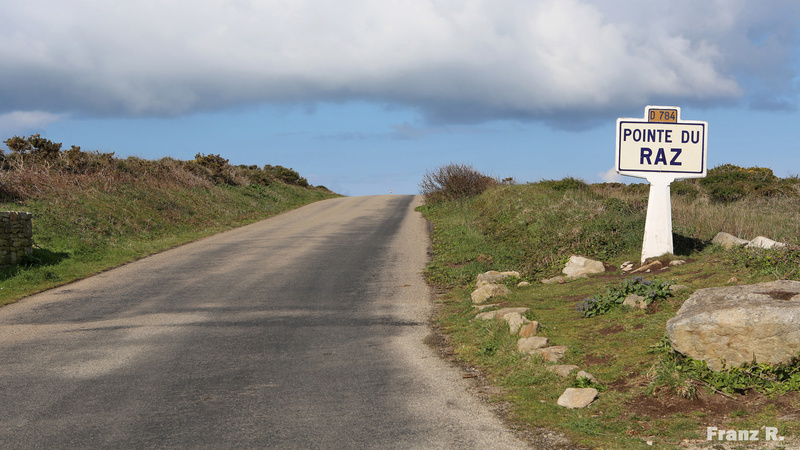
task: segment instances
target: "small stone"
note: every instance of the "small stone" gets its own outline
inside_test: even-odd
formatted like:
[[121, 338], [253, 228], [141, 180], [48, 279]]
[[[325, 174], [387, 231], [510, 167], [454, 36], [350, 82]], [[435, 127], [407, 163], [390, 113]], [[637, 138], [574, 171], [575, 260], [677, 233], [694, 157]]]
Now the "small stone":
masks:
[[745, 247], [752, 248], [760, 248], [764, 249], [781, 248], [787, 245], [770, 239], [763, 236], [758, 236], [748, 243]]
[[553, 372], [559, 376], [565, 378], [567, 378], [571, 372], [578, 369], [578, 365], [555, 365], [551, 366], [546, 366], [547, 370]]
[[672, 260], [674, 261], [670, 261], [669, 266], [673, 266], [671, 267], [682, 265], [686, 263], [686, 261], [682, 260]]
[[526, 307], [516, 307], [514, 308], [505, 308], [493, 311], [483, 312], [476, 315], [476, 319], [487, 320], [497, 319], [498, 320], [502, 320], [504, 316], [508, 314], [515, 313], [523, 314], [530, 310]]
[[525, 287], [530, 286], [530, 283], [526, 281], [522, 281], [517, 284], [517, 287]]
[[501, 296], [506, 296], [511, 292], [505, 285], [491, 284], [483, 284], [474, 291], [472, 292], [471, 297], [473, 303], [478, 304], [482, 303], [491, 298]]
[[591, 374], [587, 372], [580, 370], [576, 375], [576, 379], [585, 378], [594, 383], [597, 383], [597, 379]]
[[660, 261], [657, 260], [642, 266], [632, 271], [631, 273], [645, 273], [650, 271], [662, 269], [663, 265]]
[[729, 249], [735, 246], [742, 246], [747, 245], [749, 241], [737, 237], [731, 234], [723, 232], [719, 232], [712, 240], [712, 243], [723, 247]]
[[518, 333], [519, 337], [524, 338], [535, 336], [538, 332], [540, 326], [538, 321], [530, 321], [521, 327]]
[[[634, 308], [646, 309], [647, 306], [644, 297], [636, 294], [629, 294], [625, 299], [622, 304], [629, 307]], [[644, 304], [644, 308], [642, 308], [641, 304]]]
[[566, 277], [571, 278], [585, 277], [591, 274], [601, 273], [605, 271], [605, 268], [602, 262], [575, 255], [572, 255], [564, 268], [562, 272]]
[[552, 346], [548, 347], [542, 348], [529, 353], [534, 354], [541, 354], [544, 360], [548, 362], [557, 362], [561, 360], [565, 355], [568, 348], [567, 346]]
[[727, 284], [734, 284], [739, 283], [740, 280], [736, 277], [733, 277], [728, 280]]
[[677, 284], [675, 285], [670, 285], [669, 289], [674, 294], [682, 292], [690, 289], [689, 287], [684, 285]]
[[533, 336], [534, 337], [522, 338], [517, 342], [517, 346], [518, 350], [522, 353], [530, 353], [537, 350], [549, 346], [549, 339], [545, 337]]
[[585, 407], [592, 403], [598, 394], [597, 389], [591, 388], [567, 388], [563, 394], [558, 399], [557, 404], [560, 406], [572, 409], [584, 408]]
[[513, 271], [502, 272], [494, 271], [489, 271], [478, 275], [476, 282], [476, 287], [486, 284], [495, 284], [504, 280], [509, 277], [513, 277], [520, 278], [519, 272]]
[[546, 284], [562, 284], [566, 282], [566, 277], [562, 276], [557, 276], [555, 277], [541, 280], [541, 283]]
[[502, 319], [508, 323], [511, 333], [514, 334], [518, 333], [518, 332], [523, 325], [531, 321], [524, 317], [518, 312], [513, 312], [502, 317]]
[[498, 304], [480, 304], [476, 305], [473, 305], [473, 309], [474, 308], [480, 311], [489, 308], [498, 306]]

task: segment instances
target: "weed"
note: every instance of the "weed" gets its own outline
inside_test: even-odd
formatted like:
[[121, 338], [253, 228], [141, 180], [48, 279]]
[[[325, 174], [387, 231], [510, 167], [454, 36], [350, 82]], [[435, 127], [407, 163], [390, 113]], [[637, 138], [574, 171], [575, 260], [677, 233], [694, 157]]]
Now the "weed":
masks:
[[633, 277], [622, 282], [618, 286], [606, 288], [606, 292], [584, 300], [578, 304], [577, 309], [583, 317], [594, 317], [598, 315], [605, 314], [614, 308], [620, 307], [628, 296], [632, 294], [642, 296], [648, 306], [655, 301], [664, 299], [672, 295], [669, 286], [673, 283], [657, 279], [650, 281], [640, 277]]

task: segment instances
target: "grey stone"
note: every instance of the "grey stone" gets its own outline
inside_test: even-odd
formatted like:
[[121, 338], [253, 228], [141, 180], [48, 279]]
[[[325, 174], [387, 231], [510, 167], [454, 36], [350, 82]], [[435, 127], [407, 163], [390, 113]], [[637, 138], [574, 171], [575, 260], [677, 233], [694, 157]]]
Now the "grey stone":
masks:
[[501, 282], [507, 278], [512, 277], [520, 278], [519, 272], [513, 271], [502, 272], [494, 271], [488, 271], [477, 276], [476, 287], [486, 284], [496, 284], [499, 282]]
[[503, 316], [502, 319], [508, 323], [510, 332], [513, 334], [517, 334], [521, 327], [528, 322], [530, 322], [530, 320], [524, 317], [518, 312], [513, 312]]
[[590, 274], [603, 273], [605, 269], [602, 262], [593, 260], [580, 256], [572, 255], [562, 271], [567, 278], [576, 278], [586, 276]]
[[661, 269], [663, 268], [663, 264], [657, 260], [651, 262], [636, 269], [631, 272], [632, 274], [641, 273], [645, 273]]
[[529, 352], [534, 355], [539, 353], [545, 361], [550, 362], [557, 362], [564, 358], [565, 355], [568, 348], [567, 346], [552, 346], [548, 347], [542, 348]]
[[540, 326], [538, 321], [530, 321], [522, 326], [519, 330], [518, 335], [523, 338], [534, 336], [538, 333]]
[[559, 376], [565, 378], [567, 378], [571, 372], [578, 369], [578, 365], [555, 365], [551, 366], [546, 366], [547, 370], [553, 372]]
[[562, 276], [557, 276], [555, 277], [541, 280], [541, 283], [546, 284], [562, 284], [566, 281], [566, 277]]
[[563, 394], [558, 399], [557, 404], [560, 406], [572, 409], [585, 408], [594, 401], [598, 394], [597, 389], [591, 388], [567, 388]]
[[683, 305], [675, 316], [667, 322], [666, 330], [673, 348], [686, 356], [705, 361], [710, 368], [715, 371], [752, 362], [775, 364], [786, 363], [800, 352], [800, 282], [783, 280], [752, 285], [721, 287], [696, 290]]
[[644, 297], [636, 294], [629, 294], [623, 302], [623, 306], [627, 306], [632, 308], [647, 309], [647, 304]]
[[506, 296], [511, 292], [505, 285], [491, 284], [483, 284], [474, 291], [472, 292], [471, 297], [473, 303], [478, 304], [482, 303], [491, 298], [501, 296]]
[[504, 316], [513, 313], [523, 314], [530, 310], [526, 307], [515, 307], [513, 308], [505, 308], [497, 310], [485, 312], [480, 313], [476, 315], [476, 319], [487, 320], [497, 319], [498, 320], [502, 320]]
[[594, 383], [597, 383], [597, 379], [591, 374], [587, 372], [580, 370], [576, 375], [576, 379], [585, 378]]
[[545, 337], [533, 336], [534, 337], [522, 338], [518, 340], [517, 345], [518, 350], [522, 353], [530, 353], [537, 350], [549, 346], [549, 339]]
[[712, 240], [713, 244], [719, 245], [727, 249], [729, 249], [735, 246], [742, 246], [747, 245], [749, 241], [737, 237], [731, 234], [723, 232], [719, 232]]

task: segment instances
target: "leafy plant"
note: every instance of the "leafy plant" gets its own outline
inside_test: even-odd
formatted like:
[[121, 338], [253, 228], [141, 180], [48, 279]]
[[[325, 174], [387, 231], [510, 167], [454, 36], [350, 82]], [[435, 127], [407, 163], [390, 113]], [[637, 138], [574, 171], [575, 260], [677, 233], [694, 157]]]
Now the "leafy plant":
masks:
[[586, 318], [593, 317], [607, 313], [613, 309], [622, 305], [624, 301], [629, 295], [634, 294], [642, 296], [648, 306], [655, 301], [667, 298], [672, 295], [669, 286], [673, 283], [657, 279], [648, 281], [640, 277], [632, 277], [621, 282], [619, 286], [606, 288], [606, 292], [584, 300], [577, 306], [577, 310]]

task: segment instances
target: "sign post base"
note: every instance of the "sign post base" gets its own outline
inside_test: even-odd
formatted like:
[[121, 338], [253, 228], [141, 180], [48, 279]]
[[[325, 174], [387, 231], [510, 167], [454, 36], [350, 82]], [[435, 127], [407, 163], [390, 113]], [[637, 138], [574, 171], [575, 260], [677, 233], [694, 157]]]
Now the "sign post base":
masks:
[[672, 221], [671, 210], [670, 184], [675, 180], [675, 176], [670, 174], [650, 174], [647, 179], [650, 183], [650, 189], [642, 249], [641, 262], [644, 263], [646, 259], [673, 253]]

